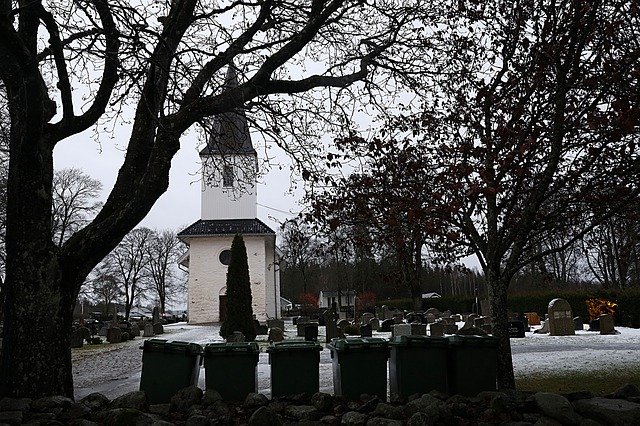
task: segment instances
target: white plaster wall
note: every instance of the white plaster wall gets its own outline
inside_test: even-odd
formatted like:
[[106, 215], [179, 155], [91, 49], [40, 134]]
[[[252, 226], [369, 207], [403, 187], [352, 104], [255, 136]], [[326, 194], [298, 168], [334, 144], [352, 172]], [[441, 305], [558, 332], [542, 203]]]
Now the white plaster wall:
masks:
[[[235, 156], [224, 160], [219, 156], [203, 157], [203, 172], [201, 202], [201, 219], [206, 220], [233, 219], [253, 219], [257, 217], [257, 205], [256, 168], [254, 156]], [[222, 164], [231, 164], [234, 168], [234, 188], [222, 187]]]
[[[227, 266], [219, 262], [219, 254], [226, 249], [230, 249], [233, 236], [216, 236], [214, 237], [195, 237], [189, 239], [190, 251], [188, 293], [188, 314], [190, 323], [220, 322], [219, 299], [220, 292], [226, 285]], [[252, 309], [258, 320], [263, 321], [267, 320], [266, 301], [266, 264], [265, 239], [269, 236], [244, 236], [249, 268], [252, 296]]]

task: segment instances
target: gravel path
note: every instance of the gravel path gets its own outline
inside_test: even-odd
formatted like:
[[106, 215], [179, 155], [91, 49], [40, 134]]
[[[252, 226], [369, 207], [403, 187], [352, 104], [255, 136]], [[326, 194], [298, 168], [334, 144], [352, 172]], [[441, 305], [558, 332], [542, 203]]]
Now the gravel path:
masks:
[[[616, 370], [631, 368], [640, 368], [640, 359], [637, 355], [637, 350], [640, 346], [640, 330], [625, 328], [618, 328], [621, 334], [604, 336], [584, 331], [572, 336], [554, 337], [547, 335], [527, 333], [525, 338], [511, 340], [515, 373], [519, 378], [530, 374], [606, 368]], [[81, 398], [93, 392], [100, 392], [108, 397], [113, 398], [138, 389], [142, 364], [142, 351], [140, 347], [144, 339], [138, 338], [124, 343], [87, 346], [72, 351], [73, 372], [76, 398]], [[223, 340], [219, 335], [219, 325], [189, 325], [185, 323], [165, 325], [165, 334], [158, 337], [172, 341], [183, 341], [204, 344]], [[258, 341], [262, 349], [259, 357], [258, 372], [258, 384], [259, 392], [269, 396], [270, 390], [268, 355], [264, 350], [267, 345], [266, 336], [258, 336]], [[329, 349], [321, 351], [320, 362], [320, 391], [333, 393], [332, 362]], [[295, 328], [289, 319], [286, 325], [286, 338], [296, 338]], [[204, 389], [204, 368], [201, 368], [199, 386]], [[389, 337], [389, 333], [374, 333], [374, 337]], [[325, 341], [322, 333], [324, 328], [320, 327], [319, 341]]]

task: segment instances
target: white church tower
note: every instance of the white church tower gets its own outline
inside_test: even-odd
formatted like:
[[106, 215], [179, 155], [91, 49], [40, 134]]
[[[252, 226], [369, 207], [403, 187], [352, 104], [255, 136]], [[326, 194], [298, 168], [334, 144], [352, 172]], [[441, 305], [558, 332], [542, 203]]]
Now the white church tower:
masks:
[[[280, 317], [280, 284], [278, 262], [281, 256], [275, 244], [275, 232], [257, 218], [257, 154], [252, 144], [244, 109], [216, 116], [213, 125], [213, 132], [210, 136], [207, 145], [200, 153], [203, 169], [201, 200], [201, 219], [177, 234], [188, 246], [188, 251], [179, 262], [188, 269], [188, 315], [190, 323], [206, 323], [224, 321], [226, 313], [226, 277], [230, 256], [230, 247], [235, 234], [242, 234], [246, 246], [251, 284], [253, 312], [258, 320]], [[231, 64], [227, 72], [225, 86], [228, 88], [238, 86], [237, 71]]]

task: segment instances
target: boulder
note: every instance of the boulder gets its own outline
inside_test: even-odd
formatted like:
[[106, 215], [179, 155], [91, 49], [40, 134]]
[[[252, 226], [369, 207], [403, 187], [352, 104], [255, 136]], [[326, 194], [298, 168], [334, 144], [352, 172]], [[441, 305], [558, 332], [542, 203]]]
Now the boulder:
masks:
[[640, 424], [640, 404], [635, 403], [620, 399], [610, 399], [599, 397], [575, 401], [573, 404], [574, 409], [582, 416], [595, 420], [603, 424], [612, 425], [629, 425]]

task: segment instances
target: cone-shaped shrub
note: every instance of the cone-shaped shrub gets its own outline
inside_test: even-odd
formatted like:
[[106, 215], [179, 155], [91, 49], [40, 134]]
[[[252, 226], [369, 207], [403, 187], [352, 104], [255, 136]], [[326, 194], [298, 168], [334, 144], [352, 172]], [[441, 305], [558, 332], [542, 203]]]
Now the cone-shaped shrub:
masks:
[[230, 263], [228, 267], [226, 283], [227, 291], [227, 316], [220, 329], [220, 335], [226, 339], [235, 331], [239, 331], [243, 333], [247, 341], [253, 341], [256, 336], [256, 332], [252, 308], [252, 299], [248, 263], [245, 244], [241, 235], [236, 234], [232, 243]]

